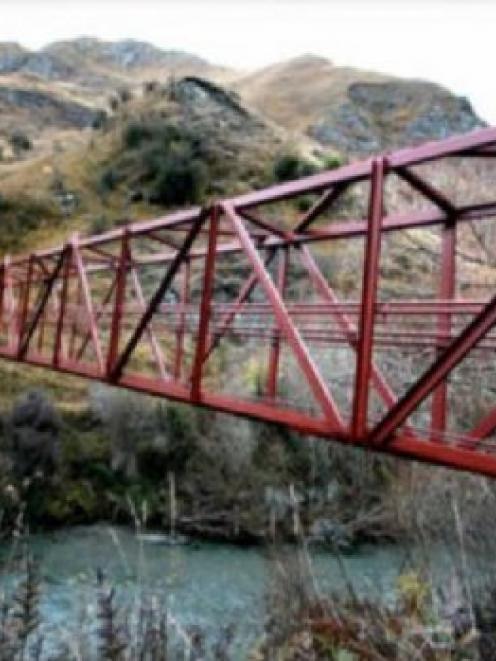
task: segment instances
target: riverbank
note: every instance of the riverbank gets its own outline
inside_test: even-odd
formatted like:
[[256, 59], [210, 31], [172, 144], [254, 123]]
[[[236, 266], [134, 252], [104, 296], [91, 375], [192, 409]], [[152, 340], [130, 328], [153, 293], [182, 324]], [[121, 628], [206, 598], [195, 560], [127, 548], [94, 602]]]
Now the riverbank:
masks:
[[21, 526], [40, 531], [98, 522], [155, 528], [169, 534], [242, 545], [307, 541], [347, 553], [366, 543], [411, 543], [428, 536], [457, 541], [457, 509], [462, 509], [468, 536], [483, 537], [492, 525], [490, 514], [496, 501], [495, 485], [487, 479], [388, 458], [319, 439], [301, 437], [276, 426], [270, 426], [100, 386], [91, 390], [88, 403], [74, 410], [59, 409], [42, 390], [29, 390], [1, 415], [0, 488], [1, 529], [4, 535]]
[[284, 429], [139, 396], [101, 386], [91, 392], [88, 406], [78, 411], [60, 411], [42, 391], [27, 391], [3, 416], [0, 462], [0, 492], [5, 531], [16, 525], [20, 511], [31, 529], [39, 530], [104, 521], [115, 523], [149, 525], [170, 533], [243, 545], [305, 539], [347, 550], [362, 542], [390, 539], [396, 535], [391, 509], [386, 506], [394, 475], [393, 465], [388, 460], [334, 445], [322, 440], [301, 438]]

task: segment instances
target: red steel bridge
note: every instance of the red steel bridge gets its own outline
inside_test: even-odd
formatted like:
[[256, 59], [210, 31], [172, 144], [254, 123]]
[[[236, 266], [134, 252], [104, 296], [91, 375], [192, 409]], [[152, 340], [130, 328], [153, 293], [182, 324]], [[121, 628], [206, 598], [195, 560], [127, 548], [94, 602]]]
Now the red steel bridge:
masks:
[[[490, 128], [357, 162], [336, 169], [146, 222], [130, 224], [87, 239], [75, 235], [63, 246], [17, 258], [5, 257], [0, 267], [0, 356], [6, 359], [68, 373], [175, 400], [285, 426], [298, 431], [386, 453], [495, 476], [496, 380], [496, 280], [488, 246], [496, 243], [496, 176], [491, 185], [480, 185], [496, 165], [496, 129]], [[395, 245], [406, 262], [404, 270], [390, 264]], [[361, 205], [364, 211], [353, 218], [348, 211]], [[480, 280], [471, 284], [470, 272]]]

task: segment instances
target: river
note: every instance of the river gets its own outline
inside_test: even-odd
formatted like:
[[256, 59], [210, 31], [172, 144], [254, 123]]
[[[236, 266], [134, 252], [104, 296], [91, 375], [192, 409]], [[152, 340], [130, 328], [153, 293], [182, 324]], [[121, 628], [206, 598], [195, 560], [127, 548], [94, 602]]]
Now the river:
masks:
[[[211, 636], [225, 624], [234, 624], [236, 633], [235, 658], [242, 659], [261, 633], [264, 621], [267, 589], [274, 567], [264, 549], [253, 547], [246, 548], [202, 542], [174, 546], [164, 543], [159, 535], [139, 537], [130, 529], [101, 524], [33, 535], [30, 541], [30, 547], [39, 564], [42, 581], [41, 611], [46, 640], [68, 639], [79, 634], [84, 627], [95, 630], [96, 596], [96, 572], [100, 569], [116, 589], [116, 598], [121, 607], [132, 606], [140, 593], [153, 594], [166, 606], [177, 629], [186, 631], [190, 625], [198, 625]], [[397, 576], [404, 569], [407, 556], [405, 549], [393, 545], [361, 547], [359, 551], [338, 560], [328, 551], [311, 550], [311, 564], [315, 583], [322, 592], [345, 589], [344, 573], [357, 592], [373, 598], [387, 599], [392, 597]], [[8, 592], [19, 578], [12, 569], [3, 572], [3, 586]], [[2, 548], [4, 559], [11, 551], [11, 544]], [[295, 547], [285, 552], [295, 554]]]

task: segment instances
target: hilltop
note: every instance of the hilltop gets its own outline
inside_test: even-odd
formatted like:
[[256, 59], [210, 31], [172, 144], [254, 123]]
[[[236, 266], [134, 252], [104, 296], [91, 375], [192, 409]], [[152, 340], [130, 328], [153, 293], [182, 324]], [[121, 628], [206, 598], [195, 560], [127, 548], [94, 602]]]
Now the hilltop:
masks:
[[485, 124], [476, 115], [467, 99], [454, 95], [439, 85], [421, 80], [404, 80], [379, 73], [335, 66], [327, 59], [310, 55], [306, 55], [267, 67], [242, 78], [236, 82], [236, 89], [246, 101], [286, 128], [304, 133], [321, 143], [351, 153], [370, 153], [446, 137], [453, 134], [466, 132]]
[[171, 74], [180, 75], [200, 74], [213, 76], [223, 70], [197, 56], [183, 51], [173, 50], [164, 50], [147, 43], [129, 39], [113, 42], [104, 41], [89, 37], [83, 37], [72, 40], [55, 42], [37, 51], [30, 51], [15, 43], [0, 43], [0, 73], [32, 74], [43, 80], [73, 82], [88, 88], [108, 90], [109, 86], [144, 80], [156, 74]]

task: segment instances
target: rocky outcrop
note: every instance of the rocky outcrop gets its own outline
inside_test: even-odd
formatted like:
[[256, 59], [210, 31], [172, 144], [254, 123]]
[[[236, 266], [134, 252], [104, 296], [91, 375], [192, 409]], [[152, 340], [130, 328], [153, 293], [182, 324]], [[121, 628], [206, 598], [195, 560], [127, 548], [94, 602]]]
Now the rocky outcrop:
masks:
[[[254, 121], [255, 117], [242, 103], [238, 95], [208, 80], [192, 76], [186, 77], [174, 84], [174, 92], [177, 100], [193, 109], [198, 109], [210, 111], [216, 111], [220, 110], [226, 112], [236, 115], [242, 118], [246, 121]], [[261, 121], [256, 121], [257, 125], [262, 125]]]
[[309, 128], [310, 135], [321, 142], [347, 152], [371, 153], [379, 150], [399, 147], [447, 137], [454, 134], [464, 133], [484, 125], [475, 113], [467, 99], [453, 95], [437, 86], [422, 82], [399, 81], [380, 83], [357, 82], [349, 86], [346, 100], [315, 124]]
[[38, 51], [27, 51], [17, 44], [6, 43], [0, 46], [0, 73], [11, 73], [15, 72], [33, 74], [45, 80], [54, 80], [79, 83], [86, 86], [99, 88], [103, 86], [125, 82], [125, 75], [152, 69], [162, 69], [166, 72], [203, 71], [210, 65], [200, 57], [178, 50], [163, 50], [147, 43], [129, 39], [113, 42], [107, 42], [92, 38], [81, 38], [68, 41], [56, 42]]
[[92, 124], [97, 113], [95, 109], [77, 102], [63, 99], [56, 95], [34, 89], [28, 89], [6, 86], [0, 86], [0, 106], [7, 110], [15, 108], [29, 111], [33, 116], [33, 121], [43, 126], [47, 125], [56, 125], [62, 127], [70, 127], [83, 128]]
[[8, 43], [0, 43], [0, 74], [10, 73], [19, 70], [26, 62], [29, 56], [29, 53], [17, 43], [6, 42]]

